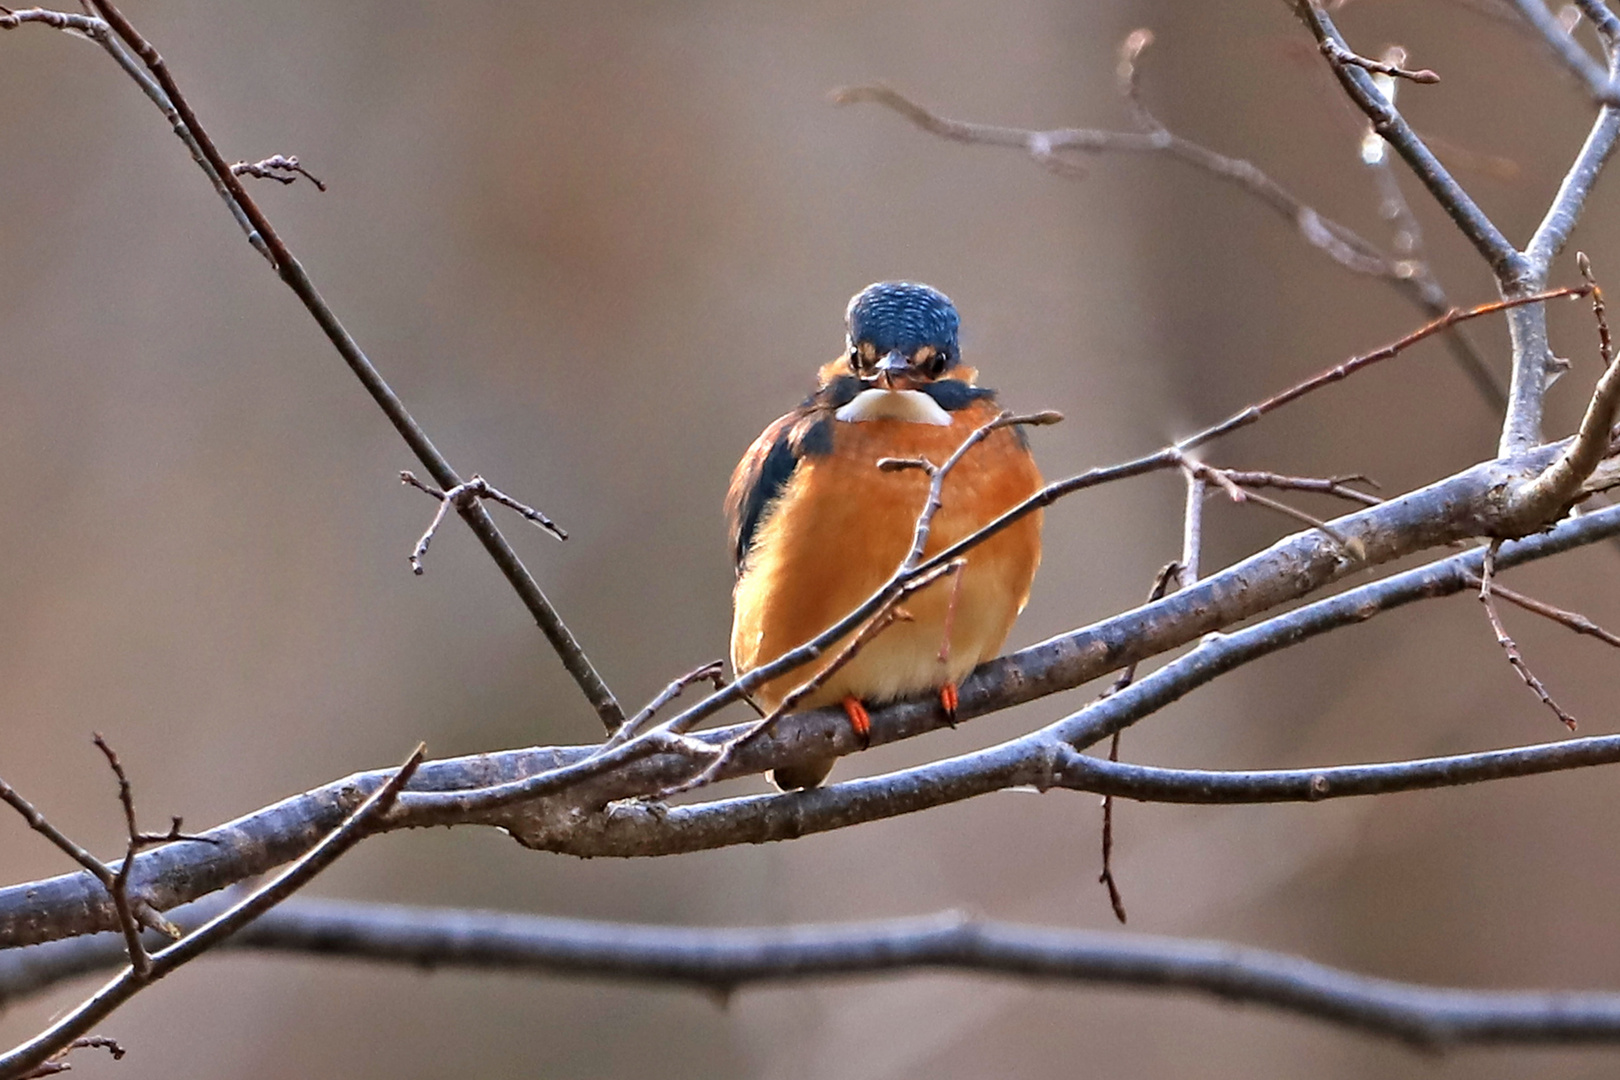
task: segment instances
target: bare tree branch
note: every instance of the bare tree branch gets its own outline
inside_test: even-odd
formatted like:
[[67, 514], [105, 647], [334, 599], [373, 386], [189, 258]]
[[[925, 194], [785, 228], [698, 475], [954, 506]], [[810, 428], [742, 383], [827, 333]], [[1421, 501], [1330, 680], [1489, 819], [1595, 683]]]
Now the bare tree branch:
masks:
[[[1620, 1041], [1620, 994], [1598, 991], [1487, 991], [1433, 987], [1366, 976], [1281, 953], [1227, 943], [975, 920], [957, 912], [885, 921], [739, 929], [636, 925], [495, 912], [294, 899], [265, 914], [222, 947], [357, 959], [429, 969], [449, 968], [595, 977], [690, 986], [725, 995], [759, 983], [787, 983], [862, 974], [935, 969], [1161, 992], [1200, 992], [1224, 1001], [1250, 1002], [1429, 1048], [1474, 1044]], [[41, 947], [23, 963], [18, 953], [0, 954], [0, 1002], [43, 988], [55, 980], [112, 966], [121, 954], [110, 940], [91, 938]], [[205, 903], [177, 916], [188, 926], [217, 906]]]
[[[1208, 637], [1197, 649], [1129, 688], [1034, 734], [964, 757], [806, 792], [724, 799], [692, 806], [659, 806], [617, 800], [656, 791], [689, 773], [688, 756], [654, 751], [572, 788], [558, 782], [559, 797], [535, 799], [509, 809], [458, 815], [461, 805], [478, 805], [483, 793], [538, 776], [562, 776], [597, 752], [595, 747], [534, 748], [425, 763], [386, 821], [387, 829], [469, 822], [500, 825], [530, 847], [593, 856], [657, 855], [790, 838], [926, 808], [1017, 785], [1053, 786], [1069, 760], [1070, 748], [1084, 748], [1245, 662], [1417, 600], [1453, 595], [1475, 586], [1483, 553], [1477, 549], [1324, 599], [1234, 633]], [[982, 666], [962, 685], [961, 712], [964, 719], [1073, 686], [1146, 655], [1144, 643], [1193, 640], [1213, 628], [1199, 613], [1213, 603], [1225, 608], [1235, 574], [1253, 581], [1287, 579], [1289, 574], [1257, 570], [1262, 555], [1145, 607]], [[372, 772], [349, 777], [206, 832], [217, 845], [174, 844], [139, 856], [131, 880], [165, 910], [294, 859], [341, 820], [346, 800], [380, 785], [388, 774]], [[97, 882], [82, 874], [0, 889], [0, 949], [117, 928], [116, 916]], [[729, 776], [757, 773], [816, 754], [858, 749], [840, 710], [822, 710], [786, 717], [776, 732], [736, 758]], [[1499, 563], [1504, 569], [1620, 534], [1620, 507], [1609, 507], [1502, 547]], [[943, 725], [936, 702], [904, 702], [872, 712], [874, 745], [914, 737]], [[743, 728], [734, 726], [692, 736], [713, 746], [732, 738]], [[1352, 516], [1376, 515], [1400, 500]], [[1503, 753], [1543, 754], [1534, 748]]]
[[[439, 512], [413, 557], [415, 567], [452, 504], [487, 547], [612, 735], [599, 746], [534, 748], [421, 764], [421, 748], [401, 769], [352, 775], [197, 836], [141, 833], [123, 767], [103, 744], [119, 782], [129, 839], [122, 863], [106, 865], [64, 836], [3, 783], [0, 795], [87, 871], [0, 890], [0, 949], [117, 927], [131, 967], [45, 1032], [0, 1057], [0, 1080], [56, 1073], [71, 1047], [103, 1044], [85, 1032], [131, 995], [261, 916], [366, 834], [429, 825], [492, 824], [533, 848], [584, 855], [644, 856], [784, 839], [908, 813], [1023, 784], [1156, 801], [1226, 803], [1302, 801], [1438, 787], [1620, 762], [1620, 736], [1380, 764], [1237, 772], [1163, 769], [1118, 763], [1118, 733], [1199, 687], [1258, 658], [1415, 601], [1479, 586], [1495, 630], [1526, 681], [1553, 702], [1513, 649], [1491, 600], [1493, 571], [1620, 534], [1620, 507], [1559, 520], [1613, 468], [1620, 379], [1595, 283], [1541, 292], [1620, 134], [1616, 59], [1620, 25], [1601, 0], [1581, 0], [1610, 53], [1606, 73], [1568, 38], [1553, 40], [1538, 2], [1517, 6], [1605, 105], [1525, 252], [1516, 250], [1394, 109], [1393, 80], [1437, 81], [1392, 51], [1379, 61], [1354, 53], [1315, 0], [1292, 0], [1342, 86], [1494, 269], [1503, 300], [1465, 311], [1450, 308], [1426, 266], [1390, 256], [1349, 229], [1325, 219], [1253, 166], [1173, 135], [1139, 97], [1136, 62], [1152, 35], [1133, 32], [1120, 52], [1119, 88], [1140, 132], [1025, 131], [948, 121], [881, 87], [840, 91], [839, 101], [877, 101], [945, 139], [1020, 148], [1050, 170], [1074, 176], [1076, 153], [1163, 152], [1236, 184], [1291, 220], [1307, 241], [1350, 269], [1391, 281], [1438, 317], [1402, 340], [1324, 371], [1161, 450], [1052, 484], [966, 539], [923, 557], [944, 474], [997, 425], [1041, 420], [1004, 414], [968, 438], [944, 464], [886, 460], [882, 468], [923, 467], [933, 479], [909, 552], [886, 585], [832, 629], [727, 687], [709, 667], [678, 680], [630, 721], [481, 503], [492, 497], [562, 535], [543, 515], [453, 471], [343, 327], [242, 184], [242, 175], [289, 181], [303, 172], [295, 157], [226, 164], [157, 52], [108, 0], [87, 0], [100, 16], [0, 9], [0, 29], [44, 24], [95, 39], [162, 110], [257, 249], [300, 299], [438, 484]], [[948, 920], [734, 932], [496, 922], [474, 913], [430, 913], [402, 929], [368, 910], [344, 932], [334, 919], [289, 931], [295, 912], [263, 942], [417, 962], [435, 950], [457, 962], [595, 972], [687, 982], [725, 991], [754, 980], [934, 965], [1206, 992], [1269, 1004], [1416, 1042], [1620, 1040], [1620, 994], [1503, 994], [1427, 988], [1366, 978], [1285, 957], [1209, 943], [1090, 936]], [[835, 710], [784, 716], [795, 695], [762, 721], [694, 734], [695, 727], [764, 682], [811, 662], [852, 634], [836, 664], [894, 618], [900, 597], [959, 566], [961, 554], [1025, 515], [1091, 486], [1174, 467], [1189, 476], [1182, 589], [1165, 597], [1166, 574], [1146, 605], [981, 666], [960, 689], [964, 720], [1125, 669], [1108, 693], [1036, 731], [972, 753], [810, 791], [664, 806], [660, 794], [925, 734], [947, 721], [934, 701], [903, 702], [874, 712], [871, 736], [853, 733]], [[1431, 335], [1452, 333], [1464, 319], [1506, 310], [1516, 355], [1499, 457], [1384, 502], [1336, 480], [1238, 473], [1197, 462], [1190, 452]], [[1606, 364], [1576, 437], [1539, 447], [1544, 390], [1556, 366], [1546, 342], [1546, 299], [1592, 295]], [[1283, 511], [1312, 527], [1222, 571], [1198, 577], [1204, 482]], [[139, 927], [168, 925], [157, 912], [293, 861], [287, 872], [172, 945], [147, 953]], [[1283, 612], [1282, 607], [1359, 571], [1422, 551], [1485, 537], [1490, 544]], [[1261, 485], [1324, 492], [1366, 504], [1330, 522], [1245, 490]], [[691, 681], [715, 677], [717, 692], [647, 731], [655, 712]], [[1120, 919], [1125, 912], [1111, 873], [1112, 801], [1104, 832], [1104, 878]], [[1525, 604], [1580, 631], [1615, 640], [1582, 616]], [[1137, 662], [1197, 643], [1139, 681]], [[1112, 737], [1108, 761], [1084, 753]]]
[[1616, 363], [1602, 292], [1593, 279], [1589, 261], [1582, 252], [1578, 257], [1579, 268], [1588, 282], [1599, 339], [1599, 349], [1604, 369], [1597, 382], [1576, 435], [1553, 462], [1531, 480], [1510, 490], [1506, 506], [1510, 515], [1522, 515], [1526, 527], [1532, 527], [1565, 510], [1581, 493], [1583, 487], [1609, 452], [1612, 430], [1620, 413], [1620, 363]]
[[1610, 79], [1603, 66], [1581, 47], [1574, 37], [1547, 8], [1543, 0], [1509, 0], [1520, 15], [1536, 32], [1548, 50], [1568, 72], [1575, 76], [1599, 104], [1620, 104], [1620, 95], [1610, 83]]
[[1620, 22], [1604, 0], [1575, 0], [1578, 9], [1591, 22], [1606, 48], [1612, 52], [1620, 51]]
[[[160, 108], [233, 213], [254, 247], [268, 259], [282, 281], [295, 293], [350, 368], [442, 490], [451, 491], [464, 483], [343, 325], [200, 124], [159, 53], [109, 0], [91, 0], [101, 19], [55, 13], [20, 12], [0, 17], [0, 29], [10, 29], [31, 22], [76, 30], [102, 44]], [[477, 499], [458, 504], [458, 511], [506, 577], [609, 732], [625, 721], [623, 710], [545, 594]], [[126, 54], [120, 41], [137, 55], [150, 73], [149, 78]]]
[[1402, 67], [1398, 61], [1373, 59], [1353, 52], [1333, 40], [1320, 42], [1320, 50], [1332, 63], [1353, 65], [1373, 74], [1379, 74], [1423, 84], [1434, 84], [1441, 81], [1439, 74], [1427, 69], [1415, 70]]
[[[1347, 94], [1368, 117], [1376, 131], [1398, 151], [1448, 215], [1490, 265], [1505, 298], [1532, 293], [1545, 283], [1551, 259], [1561, 250], [1591, 190], [1620, 137], [1620, 115], [1606, 104], [1525, 252], [1518, 252], [1447, 171], [1377, 87], [1372, 75], [1356, 65], [1336, 62], [1331, 50], [1327, 57]], [[1521, 453], [1540, 442], [1545, 390], [1560, 369], [1548, 345], [1545, 312], [1531, 307], [1509, 314], [1509, 326], [1515, 356], [1499, 451], [1504, 458]], [[1318, 0], [1293, 0], [1295, 11], [1323, 47], [1348, 48]], [[1617, 69], [1614, 54], [1610, 57], [1611, 78]]]
[[[1162, 153], [1240, 187], [1294, 225], [1303, 240], [1352, 272], [1382, 278], [1432, 318], [1442, 315], [1453, 307], [1427, 265], [1391, 256], [1353, 230], [1317, 211], [1247, 160], [1226, 156], [1173, 133], [1147, 111], [1136, 93], [1136, 56], [1152, 37], [1139, 30], [1128, 37], [1121, 51], [1122, 91], [1143, 132], [1069, 128], [1040, 131], [966, 122], [942, 117], [886, 86], [859, 86], [836, 89], [831, 96], [835, 104], [872, 103], [891, 109], [928, 133], [957, 142], [1020, 149], [1045, 168], [1071, 178], [1080, 174], [1063, 153]], [[1450, 352], [1493, 409], [1507, 400], [1483, 359], [1460, 331], [1449, 329], [1445, 337]]]
[[1371, 74], [1362, 67], [1337, 59], [1343, 53], [1353, 53], [1321, 6], [1313, 0], [1294, 0], [1295, 11], [1311, 31], [1349, 97], [1368, 117], [1377, 132], [1401, 154], [1437, 202], [1490, 265], [1500, 281], [1515, 278], [1523, 257], [1454, 179], [1377, 87]]
[[12, 1080], [40, 1074], [36, 1071], [82, 1040], [92, 1027], [145, 987], [206, 952], [304, 886], [330, 864], [373, 831], [378, 820], [384, 816], [424, 759], [425, 746], [419, 744], [405, 763], [391, 774], [329, 833], [283, 873], [192, 932], [152, 955], [147, 965], [133, 965], [42, 1032], [0, 1055], [0, 1080]]

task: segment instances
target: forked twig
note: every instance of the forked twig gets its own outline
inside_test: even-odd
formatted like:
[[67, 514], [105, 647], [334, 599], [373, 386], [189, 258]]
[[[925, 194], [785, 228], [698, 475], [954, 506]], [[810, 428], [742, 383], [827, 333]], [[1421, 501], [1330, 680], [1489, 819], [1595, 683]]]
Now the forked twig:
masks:
[[598, 752], [605, 752], [627, 741], [633, 736], [666, 705], [680, 695], [686, 687], [701, 681], [711, 681], [716, 692], [723, 689], [726, 684], [723, 674], [725, 661], [717, 660], [706, 663], [672, 681], [641, 710], [627, 721], [603, 744]]
[[1578, 726], [1577, 720], [1554, 700], [1544, 684], [1529, 668], [1512, 637], [1508, 634], [1495, 606], [1493, 595], [1493, 581], [1496, 557], [1501, 541], [1493, 540], [1485, 552], [1480, 578], [1479, 599], [1483, 604], [1497, 641], [1503, 650], [1510, 665], [1521, 679], [1572, 733]]
[[0, 1056], [0, 1080], [15, 1080], [32, 1075], [87, 1035], [89, 1029], [153, 981], [211, 949], [246, 924], [299, 889], [368, 834], [389, 811], [425, 756], [425, 746], [419, 744], [408, 759], [335, 829], [278, 876], [190, 934], [150, 956], [146, 972], [132, 966], [42, 1032]]
[[[1522, 609], [1557, 623], [1578, 634], [1592, 637], [1609, 645], [1620, 648], [1620, 636], [1602, 626], [1581, 613], [1561, 608], [1505, 587], [1493, 579], [1491, 587], [1492, 594]], [[1482, 580], [1475, 574], [1471, 580], [1476, 587], [1482, 587]]]
[[125, 857], [116, 871], [51, 824], [39, 810], [7, 784], [0, 779], [0, 799], [17, 811], [28, 824], [76, 862], [98, 881], [111, 899], [134, 973], [143, 980], [150, 974], [150, 959], [140, 936], [143, 928], [155, 929], [173, 937], [177, 932], [158, 910], [130, 888], [130, 877], [137, 853], [148, 848], [178, 841], [217, 843], [214, 839], [181, 832], [182, 818], [174, 817], [168, 834], [143, 833], [137, 826], [131, 784], [116, 754], [99, 733], [94, 735], [93, 742], [107, 759], [118, 783], [118, 794], [126, 822], [127, 842]]
[[441, 502], [429, 526], [408, 558], [414, 574], [421, 575], [425, 570], [423, 559], [436, 532], [450, 508], [466, 509], [482, 499], [491, 500], [512, 509], [560, 541], [565, 541], [568, 537], [565, 531], [540, 511], [516, 500], [491, 486], [477, 473], [468, 480], [443, 492], [422, 481], [408, 470], [400, 473], [401, 482], [431, 495]]
[[1324, 478], [1292, 476], [1266, 471], [1223, 469], [1224, 473], [1236, 484], [1245, 489], [1261, 487], [1291, 490], [1329, 495], [1369, 506], [1379, 505], [1385, 501], [1381, 497], [1347, 486], [1351, 483], [1363, 483], [1376, 489], [1380, 485], [1363, 474], [1349, 474]]
[[1517, 531], [1528, 532], [1541, 527], [1551, 518], [1562, 514], [1582, 494], [1582, 488], [1609, 452], [1614, 424], [1620, 416], [1620, 363], [1616, 363], [1602, 291], [1593, 278], [1589, 261], [1583, 252], [1577, 254], [1577, 262], [1590, 295], [1604, 369], [1595, 387], [1576, 435], [1548, 467], [1510, 493], [1509, 514]]
[[[1245, 489], [1229, 471], [1204, 464], [1190, 457], [1183, 457], [1182, 468], [1194, 476], [1201, 478], [1218, 487], [1235, 503], [1252, 502], [1270, 509], [1321, 532], [1331, 540], [1350, 558], [1362, 558], [1365, 553], [1360, 543], [1344, 535], [1322, 520], [1277, 500]], [[1289, 479], [1266, 473], [1273, 486], [1287, 486], [1279, 482]], [[1324, 485], [1331, 486], [1331, 482], [1323, 481]]]
[[[1087, 173], [1066, 154], [1136, 153], [1166, 155], [1240, 188], [1289, 222], [1303, 241], [1348, 270], [1383, 280], [1432, 318], [1450, 309], [1451, 303], [1428, 265], [1401, 252], [1391, 255], [1349, 227], [1320, 213], [1248, 160], [1230, 157], [1174, 133], [1146, 107], [1139, 93], [1139, 57], [1154, 39], [1151, 31], [1141, 27], [1126, 36], [1118, 50], [1117, 85], [1138, 131], [1068, 128], [1044, 130], [1022, 129], [960, 121], [937, 114], [884, 85], [842, 87], [832, 92], [834, 104], [871, 103], [890, 109], [927, 133], [956, 142], [1023, 150], [1036, 163], [1054, 173], [1075, 179]], [[1493, 410], [1505, 405], [1506, 396], [1478, 351], [1460, 331], [1447, 333], [1447, 348]], [[1379, 67], [1401, 68], [1398, 63], [1366, 61]], [[1366, 60], [1344, 48], [1352, 63]]]
[[928, 473], [930, 480], [926, 503], [917, 520], [912, 544], [898, 572], [903, 573], [915, 569], [922, 558], [931, 530], [932, 520], [942, 504], [943, 485], [948, 475], [969, 451], [996, 430], [1014, 426], [1043, 426], [1061, 422], [1063, 415], [1053, 409], [1030, 414], [1016, 414], [1005, 410], [994, 419], [974, 430], [942, 464], [936, 465], [922, 458], [882, 458], [875, 463], [879, 470], [892, 472], [917, 469]]

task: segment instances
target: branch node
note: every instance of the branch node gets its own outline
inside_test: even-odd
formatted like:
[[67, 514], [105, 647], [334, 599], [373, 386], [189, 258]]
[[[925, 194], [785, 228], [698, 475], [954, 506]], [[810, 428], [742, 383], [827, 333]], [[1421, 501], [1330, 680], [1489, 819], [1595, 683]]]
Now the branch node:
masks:
[[537, 509], [516, 500], [490, 485], [481, 475], [474, 474], [469, 480], [444, 491], [425, 483], [408, 470], [400, 472], [401, 482], [429, 494], [441, 502], [438, 510], [408, 559], [414, 574], [419, 575], [425, 572], [424, 558], [431, 542], [451, 506], [461, 510], [467, 510], [481, 500], [490, 500], [510, 508], [560, 541], [568, 540], [567, 532]]
[[1402, 79], [1421, 84], [1435, 84], [1441, 81], [1438, 74], [1428, 69], [1409, 69], [1399, 65], [1405, 60], [1405, 50], [1398, 47], [1389, 51], [1398, 55], [1398, 59], [1378, 60], [1360, 55], [1329, 38], [1323, 38], [1319, 44], [1320, 51], [1333, 63], [1353, 65], [1369, 72]]
[[1496, 559], [1501, 544], [1501, 540], [1493, 540], [1486, 550], [1480, 575], [1479, 599], [1483, 605], [1499, 646], [1503, 649], [1508, 662], [1521, 679], [1570, 731], [1574, 732], [1578, 726], [1577, 720], [1554, 700], [1544, 683], [1533, 673], [1524, 660], [1513, 638], [1509, 636], [1495, 606], [1493, 583]]
[[244, 176], [273, 180], [287, 186], [295, 183], [298, 176], [302, 176], [308, 180], [321, 192], [327, 191], [327, 186], [303, 167], [296, 156], [277, 154], [254, 163], [240, 161], [230, 165], [230, 172], [236, 176]]

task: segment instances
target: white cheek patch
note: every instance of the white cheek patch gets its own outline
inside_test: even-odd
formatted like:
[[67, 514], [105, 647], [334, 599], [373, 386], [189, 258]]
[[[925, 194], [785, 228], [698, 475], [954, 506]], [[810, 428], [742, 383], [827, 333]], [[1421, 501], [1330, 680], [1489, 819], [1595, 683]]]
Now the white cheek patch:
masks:
[[838, 421], [859, 422], [882, 419], [893, 419], [936, 426], [950, 426], [952, 419], [949, 413], [927, 394], [916, 390], [891, 391], [873, 387], [862, 392], [851, 401], [837, 410], [835, 416]]

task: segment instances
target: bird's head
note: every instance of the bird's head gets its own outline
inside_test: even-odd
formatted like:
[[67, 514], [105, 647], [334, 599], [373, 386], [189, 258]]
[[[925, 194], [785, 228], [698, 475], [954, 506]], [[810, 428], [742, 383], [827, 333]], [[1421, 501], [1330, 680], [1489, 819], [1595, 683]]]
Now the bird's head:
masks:
[[847, 351], [838, 366], [848, 365], [846, 372], [873, 386], [889, 390], [909, 390], [951, 375], [959, 365], [958, 314], [950, 298], [926, 285], [908, 282], [881, 282], [867, 287], [851, 299], [847, 312]]

